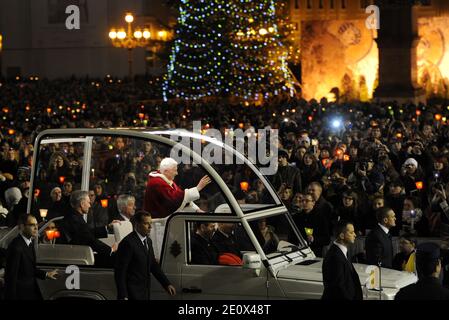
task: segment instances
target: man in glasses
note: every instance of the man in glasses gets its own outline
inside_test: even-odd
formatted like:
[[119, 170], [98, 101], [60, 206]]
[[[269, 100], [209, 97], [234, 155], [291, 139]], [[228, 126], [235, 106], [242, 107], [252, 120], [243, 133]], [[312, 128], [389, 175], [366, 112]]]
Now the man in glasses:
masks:
[[317, 257], [322, 257], [323, 247], [328, 245], [330, 241], [329, 226], [329, 222], [326, 216], [316, 208], [316, 202], [311, 194], [305, 194], [302, 199], [302, 203], [303, 211], [299, 214], [295, 215], [293, 219], [303, 237], [308, 243], [310, 247]]
[[57, 271], [56, 269], [52, 271], [48, 272], [41, 270], [36, 267], [36, 254], [35, 254], [33, 238], [36, 239], [38, 232], [38, 226], [36, 218], [32, 215], [24, 215], [19, 217], [18, 226], [19, 224], [20, 233], [10, 244], [8, 248], [7, 255], [5, 275], [5, 288], [6, 286], [5, 297], [8, 300], [43, 300], [38, 284], [37, 278], [42, 279], [50, 278], [51, 279], [56, 279]]

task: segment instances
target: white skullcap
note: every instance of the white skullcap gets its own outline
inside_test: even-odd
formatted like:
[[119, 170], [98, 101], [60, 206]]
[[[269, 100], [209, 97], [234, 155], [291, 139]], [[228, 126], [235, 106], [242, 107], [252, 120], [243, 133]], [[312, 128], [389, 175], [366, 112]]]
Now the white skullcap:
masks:
[[160, 172], [164, 172], [166, 170], [177, 166], [179, 164], [173, 158], [169, 158], [167, 157], [162, 160], [159, 167]]

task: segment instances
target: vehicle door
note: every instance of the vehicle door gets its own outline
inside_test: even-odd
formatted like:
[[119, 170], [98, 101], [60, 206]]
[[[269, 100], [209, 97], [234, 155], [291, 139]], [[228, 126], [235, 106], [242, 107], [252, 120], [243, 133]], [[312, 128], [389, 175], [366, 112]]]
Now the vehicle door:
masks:
[[[267, 298], [267, 270], [262, 266], [259, 275], [253, 270], [243, 268], [242, 265], [241, 255], [246, 252], [255, 251], [244, 229], [239, 221], [233, 220], [224, 221], [211, 218], [207, 222], [215, 224], [216, 229], [212, 238], [212, 245], [218, 248], [218, 263], [198, 264], [192, 262], [192, 243], [195, 232], [195, 226], [198, 221], [187, 221], [185, 225], [187, 238], [185, 261], [182, 267], [182, 299], [263, 299]], [[226, 239], [225, 230], [233, 233], [227, 235], [233, 239]], [[235, 253], [235, 249], [240, 250], [240, 256]]]

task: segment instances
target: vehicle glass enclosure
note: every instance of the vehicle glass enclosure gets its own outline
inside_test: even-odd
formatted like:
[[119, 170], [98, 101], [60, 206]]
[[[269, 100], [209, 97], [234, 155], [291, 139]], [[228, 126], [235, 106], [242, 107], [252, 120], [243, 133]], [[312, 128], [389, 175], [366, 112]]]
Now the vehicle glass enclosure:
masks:
[[[288, 214], [279, 214], [266, 217], [262, 217], [249, 220], [249, 224], [255, 236], [266, 256], [269, 258], [273, 257], [272, 253], [278, 252], [280, 248], [280, 244], [291, 245], [298, 249], [302, 249], [307, 248], [307, 244], [299, 233], [295, 228], [294, 223]], [[286, 241], [289, 244], [285, 244]]]
[[[216, 222], [208, 219], [203, 221], [187, 221], [188, 238], [189, 248], [187, 260], [187, 264], [228, 265], [237, 266], [240, 264], [230, 264], [223, 255], [226, 254], [232, 254], [234, 259], [241, 262], [242, 254], [248, 251], [256, 251], [256, 250], [241, 222], [232, 221], [224, 221]], [[206, 253], [200, 243], [204, 241], [204, 237], [209, 238], [212, 252], [210, 255]], [[197, 229], [208, 230], [205, 234], [200, 235], [200, 230]], [[217, 260], [212, 259], [215, 253]]]
[[[215, 264], [222, 265], [227, 263], [219, 260], [214, 263], [210, 262], [209, 258], [198, 244], [203, 241], [199, 237], [209, 237], [213, 252], [217, 253], [217, 258], [226, 253], [231, 253], [241, 258], [243, 253], [256, 250], [242, 223], [233, 221], [222, 221], [218, 222], [210, 218], [199, 221], [188, 221], [187, 224], [189, 249], [188, 264]], [[293, 250], [308, 248], [306, 243], [294, 228], [293, 223], [285, 214], [280, 214], [250, 219], [249, 218], [248, 223], [255, 238], [268, 259], [277, 257], [276, 253], [280, 253], [280, 246], [293, 245]], [[201, 227], [206, 234], [199, 235]], [[206, 229], [214, 227], [210, 229], [208, 236]]]
[[[281, 201], [272, 187], [267, 177], [263, 176], [257, 167], [235, 150], [221, 142], [210, 137], [200, 136], [188, 131], [158, 131], [156, 133], [187, 146], [200, 153], [203, 158], [217, 171], [233, 194], [241, 208], [243, 213], [247, 214], [257, 210], [266, 209], [282, 205]], [[234, 147], [237, 142], [234, 141]], [[243, 149], [246, 150], [246, 144]]]
[[[158, 141], [126, 135], [104, 135], [81, 136], [77, 135], [56, 135], [43, 137], [36, 149], [36, 165], [34, 170], [32, 184], [33, 192], [30, 202], [29, 212], [34, 214], [41, 221], [48, 221], [56, 217], [63, 217], [70, 209], [70, 194], [75, 190], [82, 190], [89, 191], [91, 203], [91, 208], [87, 218], [89, 226], [93, 228], [104, 226], [111, 222], [118, 209], [116, 199], [121, 194], [129, 194], [134, 196], [136, 210], [143, 209], [143, 205], [147, 179], [149, 172], [157, 170], [162, 159], [170, 155], [171, 146]], [[212, 182], [200, 192], [201, 198], [194, 202], [205, 212], [214, 213], [219, 206], [225, 206], [229, 209], [225, 196], [216, 182]], [[176, 183], [183, 188], [195, 187], [203, 176], [207, 174], [201, 166], [192, 162], [188, 164], [179, 164], [178, 175], [175, 179]], [[64, 243], [68, 240], [64, 238], [62, 229], [60, 237], [55, 243]], [[59, 229], [57, 221], [48, 227]], [[47, 239], [43, 236], [41, 240], [46, 243]], [[233, 210], [226, 212], [234, 215]]]

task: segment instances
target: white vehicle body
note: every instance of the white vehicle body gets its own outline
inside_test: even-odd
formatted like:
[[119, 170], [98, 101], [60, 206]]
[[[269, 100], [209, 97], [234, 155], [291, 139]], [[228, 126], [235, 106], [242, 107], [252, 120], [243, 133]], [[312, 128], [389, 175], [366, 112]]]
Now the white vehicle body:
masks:
[[[252, 163], [231, 148], [211, 138], [183, 131], [143, 131], [120, 129], [60, 129], [43, 131], [36, 139], [30, 195], [35, 193], [37, 175], [36, 171], [40, 148], [45, 144], [69, 141], [83, 143], [83, 163], [81, 185], [81, 190], [89, 190], [89, 178], [91, 174], [90, 158], [94, 156], [92, 142], [98, 137], [125, 137], [130, 140], [138, 139], [173, 148], [176, 142], [166, 136], [175, 136], [201, 139], [232, 152], [234, 156], [243, 159], [246, 166], [252, 170], [254, 175], [263, 182], [271, 201], [270, 205], [243, 205], [239, 204], [230, 188], [213, 166], [187, 147], [181, 148], [192, 157], [194, 162], [208, 174], [219, 189], [226, 201], [210, 212], [200, 214], [188, 212], [178, 212], [165, 219], [154, 219], [152, 236], [155, 253], [160, 259], [161, 267], [178, 292], [176, 299], [320, 299], [323, 291], [322, 272], [322, 259], [315, 256], [299, 233], [288, 211], [276, 194], [269, 182]], [[38, 263], [41, 268], [49, 270], [59, 268], [61, 277], [55, 281], [41, 281], [40, 285], [45, 299], [75, 298], [96, 299], [116, 299], [116, 290], [112, 268], [95, 268], [91, 266], [95, 259], [90, 247], [65, 244], [39, 244], [37, 248]], [[206, 220], [216, 222], [231, 222], [239, 226], [250, 240], [254, 249], [243, 254], [243, 266], [211, 265], [197, 265], [189, 263], [190, 255], [189, 244], [193, 222]], [[269, 253], [265, 252], [255, 235], [252, 228], [259, 220], [273, 217], [285, 220], [296, 235], [298, 241], [292, 246], [286, 242], [280, 242], [277, 251]], [[370, 276], [366, 271], [367, 265], [354, 264], [362, 285], [365, 299], [393, 299], [399, 289], [417, 281], [416, 275], [383, 268], [381, 276], [383, 291], [368, 290], [365, 286]], [[69, 265], [77, 265], [80, 270], [80, 289], [67, 289], [66, 280], [71, 274], [64, 274], [64, 268]], [[170, 298], [153, 277], [152, 282], [152, 299], [165, 299]], [[18, 230], [12, 230], [0, 239], [0, 246], [5, 247]], [[30, 213], [32, 208], [32, 199], [30, 196], [28, 207]], [[40, 234], [45, 230], [46, 224], [40, 228]], [[102, 239], [109, 244], [115, 240]]]

